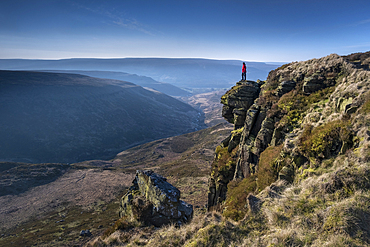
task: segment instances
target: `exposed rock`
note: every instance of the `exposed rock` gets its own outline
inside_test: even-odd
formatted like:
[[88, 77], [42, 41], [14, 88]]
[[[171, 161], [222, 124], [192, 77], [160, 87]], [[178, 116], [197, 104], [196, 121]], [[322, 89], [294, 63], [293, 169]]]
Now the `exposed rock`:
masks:
[[253, 170], [251, 169], [251, 165], [250, 165], [252, 161], [254, 156], [249, 147], [245, 145], [241, 145], [240, 150], [239, 148], [238, 160], [236, 166], [234, 175], [234, 179], [236, 179], [240, 178], [240, 179], [244, 178], [253, 173]]
[[257, 105], [255, 104], [251, 106], [251, 107], [247, 112], [244, 124], [244, 128], [242, 136], [242, 143], [245, 144], [252, 130], [255, 125], [256, 121], [260, 111], [260, 107]]
[[227, 147], [228, 146], [230, 141], [232, 137], [232, 134], [230, 134], [227, 138], [222, 141], [220, 146], [223, 147]]
[[284, 166], [279, 173], [279, 179], [284, 180], [286, 180], [288, 182], [292, 182], [294, 178], [294, 168], [291, 166]]
[[267, 148], [271, 141], [274, 130], [274, 120], [270, 118], [265, 118], [265, 119], [262, 123], [261, 130], [259, 131], [255, 141], [255, 154], [258, 155]]
[[285, 94], [289, 92], [295, 88], [296, 84], [296, 82], [294, 81], [288, 80], [290, 81], [285, 81], [281, 82], [277, 90], [277, 94], [279, 98], [280, 97]]
[[347, 114], [352, 114], [356, 112], [358, 108], [357, 106], [348, 105], [348, 107], [346, 107], [345, 112]]
[[228, 151], [229, 153], [235, 148], [239, 145], [241, 138], [243, 129], [240, 129], [232, 131], [231, 137], [230, 141], [228, 145]]
[[353, 102], [353, 98], [352, 97], [346, 98], [341, 97], [341, 98], [338, 99], [336, 106], [336, 110], [340, 112], [345, 112], [351, 107]]
[[[225, 119], [231, 123], [235, 124], [234, 119], [235, 119], [234, 114], [239, 115], [242, 110], [247, 111], [257, 97], [258, 97], [260, 90], [259, 84], [250, 82], [251, 83], [239, 83], [227, 92], [221, 98], [221, 103], [224, 104], [222, 114]], [[233, 109], [237, 109], [236, 113]], [[237, 122], [240, 123], [240, 121]]]
[[234, 123], [234, 119], [233, 110], [235, 108], [225, 105], [224, 105], [222, 109], [222, 117], [223, 117], [230, 123]]
[[165, 178], [151, 171], [137, 171], [136, 176], [130, 189], [121, 199], [120, 212], [120, 217], [126, 216], [145, 225], [153, 225], [157, 227], [173, 222], [181, 224], [190, 220], [193, 214], [193, 206], [180, 200], [180, 191], [175, 187], [168, 183]]
[[304, 79], [303, 90], [304, 93], [309, 94], [313, 93], [326, 87], [326, 86], [324, 83], [325, 77], [318, 73], [316, 73], [311, 76], [307, 78]]
[[282, 132], [282, 128], [280, 127], [278, 127], [274, 129], [271, 141], [271, 145], [274, 146], [280, 145], [282, 142], [283, 135]]
[[261, 202], [261, 200], [253, 195], [254, 194], [249, 194], [246, 199], [246, 206], [251, 214], [255, 214], [259, 211]]
[[243, 127], [245, 121], [246, 115], [246, 109], [242, 108], [236, 108], [233, 110], [234, 120], [234, 129], [238, 129], [242, 127]]
[[79, 235], [83, 237], [88, 237], [92, 235], [90, 231], [91, 230], [81, 230], [80, 234]]
[[[352, 127], [346, 121], [360, 111], [364, 111], [361, 105], [369, 95], [365, 93], [370, 89], [364, 82], [367, 77], [367, 70], [356, 74], [352, 65], [336, 54], [332, 54], [324, 58], [314, 59], [304, 62], [293, 62], [270, 72], [262, 92], [256, 100], [250, 101], [256, 86], [252, 83], [238, 83], [222, 97], [221, 101], [224, 105], [224, 117], [234, 124], [234, 130], [228, 139], [222, 142], [222, 150], [218, 147], [212, 169], [209, 186], [210, 190], [209, 194], [208, 209], [221, 209], [225, 215], [231, 215], [236, 218], [240, 217], [235, 200], [235, 193], [255, 193], [263, 189], [268, 197], [274, 198], [280, 196], [273, 190], [264, 190], [268, 185], [278, 181], [288, 184], [301, 177], [295, 176], [302, 166], [315, 167], [325, 159], [332, 158], [339, 154], [346, 154], [360, 143], [355, 145], [356, 136], [352, 133]], [[231, 172], [234, 172], [231, 197], [226, 196]], [[253, 195], [249, 195], [246, 206], [254, 212]], [[243, 129], [240, 138], [235, 131]], [[295, 91], [285, 97], [282, 96], [290, 91]], [[242, 128], [240, 123], [244, 118], [244, 123]], [[362, 117], [357, 126], [361, 125]]]
[[[260, 91], [260, 87], [263, 83], [262, 82], [258, 83], [253, 81], [248, 81], [244, 82], [239, 82], [221, 97], [221, 103], [224, 104], [222, 114], [227, 121], [234, 124], [234, 130], [228, 138], [223, 141], [220, 146], [222, 148], [227, 148], [229, 154], [238, 147], [238, 146], [244, 150], [246, 155], [251, 155], [253, 160], [253, 154], [249, 154], [249, 150], [245, 151], [247, 148], [243, 145], [247, 142], [251, 142], [248, 138], [250, 134], [255, 128], [256, 122], [260, 123], [263, 121], [258, 121], [260, 113], [260, 107], [253, 102], [258, 96]], [[244, 163], [238, 161], [238, 165], [236, 159], [235, 152], [229, 159], [227, 166], [221, 169], [214, 167], [218, 171], [215, 171], [209, 180], [208, 209], [217, 209], [226, 198], [227, 185], [234, 177], [236, 172], [241, 177], [246, 176], [250, 172]], [[216, 154], [214, 163], [217, 164], [218, 160], [220, 157]], [[238, 153], [244, 152], [239, 149]]]
[[208, 202], [207, 206], [208, 210], [212, 210], [214, 209], [219, 210], [219, 206], [220, 207], [222, 202], [226, 199], [227, 187], [228, 183], [233, 179], [233, 175], [235, 167], [236, 166], [232, 166], [229, 171], [225, 172], [214, 178], [212, 177], [209, 178], [209, 185]]

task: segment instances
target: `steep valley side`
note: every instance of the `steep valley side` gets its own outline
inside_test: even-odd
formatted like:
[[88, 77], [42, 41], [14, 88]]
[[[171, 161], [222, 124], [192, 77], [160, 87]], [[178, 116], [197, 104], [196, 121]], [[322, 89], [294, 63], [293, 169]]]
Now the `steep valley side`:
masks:
[[192, 132], [206, 127], [203, 122], [202, 114], [190, 106], [162, 93], [150, 91], [131, 83], [120, 81], [94, 78], [82, 75], [35, 72], [9, 71], [0, 71], [0, 135], [0, 160], [36, 163], [46, 162], [71, 163], [85, 160], [113, 158], [116, 153], [133, 146], [157, 139]]

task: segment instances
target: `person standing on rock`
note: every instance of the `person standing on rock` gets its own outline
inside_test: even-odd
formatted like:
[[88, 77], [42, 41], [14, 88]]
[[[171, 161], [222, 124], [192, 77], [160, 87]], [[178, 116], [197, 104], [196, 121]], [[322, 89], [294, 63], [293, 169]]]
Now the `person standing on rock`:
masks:
[[243, 62], [242, 71], [242, 81], [245, 81], [246, 79], [246, 71], [247, 71], [245, 62]]

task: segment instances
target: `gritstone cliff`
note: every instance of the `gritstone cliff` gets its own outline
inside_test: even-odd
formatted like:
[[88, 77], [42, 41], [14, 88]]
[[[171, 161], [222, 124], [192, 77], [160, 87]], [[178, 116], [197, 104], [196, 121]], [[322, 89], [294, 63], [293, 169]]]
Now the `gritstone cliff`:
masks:
[[[220, 99], [224, 106], [222, 113], [225, 119], [234, 125], [229, 137], [222, 141], [216, 149], [209, 180], [208, 213], [195, 216], [189, 224], [184, 224], [179, 228], [170, 227], [159, 229], [150, 234], [150, 241], [143, 237], [140, 244], [149, 246], [370, 246], [370, 60], [370, 52], [341, 56], [334, 54], [318, 59], [290, 63], [270, 72], [266, 81], [253, 81], [239, 82]], [[118, 232], [105, 240], [103, 244], [118, 241], [125, 236], [126, 232]], [[138, 241], [140, 234], [134, 234], [120, 242], [122, 245]]]
[[369, 133], [363, 118], [359, 113], [369, 99], [369, 54], [362, 55], [360, 61], [360, 55], [343, 57], [333, 54], [323, 58], [287, 64], [271, 72], [265, 82], [239, 82], [220, 99], [223, 106], [223, 117], [229, 122], [234, 124], [234, 129], [228, 138], [217, 147], [209, 182], [208, 209], [217, 209], [222, 210], [224, 214], [239, 219], [244, 216], [246, 210], [239, 210], [244, 206], [237, 206], [236, 199], [231, 198], [232, 191], [228, 192], [228, 188], [244, 184], [244, 199], [248, 193], [258, 193], [274, 182], [279, 179], [291, 183], [296, 180], [309, 169], [317, 168], [327, 160], [345, 154], [347, 150], [356, 150], [359, 155], [359, 160], [369, 160], [367, 141]]

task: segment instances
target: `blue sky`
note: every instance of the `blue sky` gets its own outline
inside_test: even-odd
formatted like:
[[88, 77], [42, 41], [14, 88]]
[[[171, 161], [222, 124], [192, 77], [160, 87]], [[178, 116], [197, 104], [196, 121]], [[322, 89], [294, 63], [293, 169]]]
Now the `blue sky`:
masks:
[[370, 50], [370, 0], [343, 1], [339, 0], [218, 0], [209, 1], [195, 0], [80, 0], [0, 0], [0, 58], [17, 58], [56, 59], [82, 57], [86, 58], [139, 57], [190, 57], [220, 59], [236, 59], [248, 61], [281, 62], [300, 61], [325, 56], [331, 53], [342, 55]]

